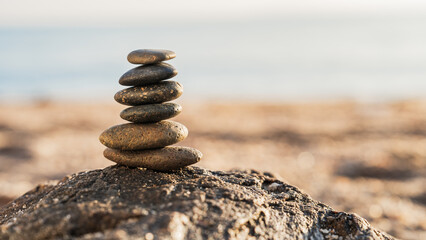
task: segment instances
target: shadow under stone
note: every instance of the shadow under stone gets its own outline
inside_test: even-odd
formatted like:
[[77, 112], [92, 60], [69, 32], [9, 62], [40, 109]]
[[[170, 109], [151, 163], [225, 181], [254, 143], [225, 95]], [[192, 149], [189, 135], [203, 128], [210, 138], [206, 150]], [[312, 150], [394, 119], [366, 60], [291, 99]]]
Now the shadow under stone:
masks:
[[422, 194], [415, 196], [411, 198], [413, 201], [425, 206], [426, 206], [426, 192], [423, 192]]
[[191, 133], [192, 136], [223, 140], [223, 141], [242, 142], [255, 142], [263, 140], [267, 140], [279, 142], [280, 141], [285, 142], [288, 144], [296, 146], [306, 146], [311, 143], [313, 138], [317, 137], [317, 136], [302, 134], [294, 131], [288, 130], [283, 130], [273, 130], [258, 134], [252, 134], [232, 133], [204, 132], [196, 131]]
[[0, 156], [2, 156], [8, 158], [12, 158], [19, 161], [26, 161], [31, 159], [32, 158], [32, 154], [31, 153], [27, 148], [16, 146], [10, 146], [6, 147], [0, 148]]
[[358, 163], [347, 163], [341, 165], [336, 172], [337, 175], [343, 176], [351, 178], [371, 178], [389, 180], [405, 180], [413, 178], [419, 175], [411, 169], [401, 168], [396, 168], [394, 167], [390, 168], [386, 168], [374, 166], [369, 166], [364, 164]]

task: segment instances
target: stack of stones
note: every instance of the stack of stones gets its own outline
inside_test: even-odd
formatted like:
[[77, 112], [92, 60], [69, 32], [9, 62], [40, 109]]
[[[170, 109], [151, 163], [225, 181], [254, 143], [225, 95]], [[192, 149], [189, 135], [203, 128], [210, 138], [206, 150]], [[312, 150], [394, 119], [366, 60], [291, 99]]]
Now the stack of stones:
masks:
[[167, 50], [151, 50], [145, 49], [131, 52], [128, 56], [129, 63], [142, 65], [128, 71], [120, 78], [119, 83], [125, 86], [132, 86], [116, 93], [114, 97], [117, 102], [131, 107], [125, 109], [120, 113], [121, 118], [131, 122], [114, 126], [104, 131], [100, 136], [101, 143], [108, 147], [103, 153], [106, 158], [119, 164], [135, 167], [139, 167], [162, 171], [178, 169], [198, 162], [203, 154], [194, 148], [175, 146], [169, 146], [185, 139], [188, 134], [187, 128], [182, 124], [172, 121], [165, 120], [178, 115], [182, 109], [180, 105], [168, 102], [181, 96], [183, 89], [179, 83], [174, 81], [163, 81], [177, 75], [176, 69], [169, 64], [162, 62], [176, 57], [175, 53]]

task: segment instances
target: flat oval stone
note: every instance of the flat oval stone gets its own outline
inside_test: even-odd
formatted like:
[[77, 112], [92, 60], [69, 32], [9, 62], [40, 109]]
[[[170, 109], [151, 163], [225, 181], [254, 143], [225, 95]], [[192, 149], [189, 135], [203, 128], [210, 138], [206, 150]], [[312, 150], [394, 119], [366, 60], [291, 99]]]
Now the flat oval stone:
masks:
[[111, 149], [109, 148], [105, 149], [103, 153], [106, 158], [114, 162], [131, 167], [139, 167], [146, 168], [154, 170], [163, 171], [174, 170], [179, 169], [184, 167], [198, 162], [202, 157], [202, 153], [195, 149], [187, 147], [173, 146], [159, 149], [146, 150], [132, 151], [126, 151]]
[[174, 144], [183, 140], [187, 137], [188, 131], [186, 127], [179, 123], [171, 121], [161, 121], [161, 122], [145, 124], [137, 124], [131, 123], [118, 125], [111, 127], [103, 132], [100, 136], [99, 139], [102, 144], [110, 148], [124, 150], [141, 150], [146, 149], [159, 148]]
[[125, 109], [120, 113], [120, 117], [125, 120], [136, 123], [156, 122], [174, 117], [178, 115], [182, 111], [182, 107], [178, 104], [174, 103], [163, 103], [159, 104], [153, 104], [143, 105], [131, 107]]
[[130, 63], [137, 64], [151, 64], [172, 59], [176, 57], [176, 54], [172, 51], [168, 50], [154, 49], [141, 49], [139, 50], [135, 50], [128, 54], [127, 58]]
[[119, 80], [119, 84], [126, 86], [142, 86], [151, 84], [156, 83], [163, 80], [171, 78], [177, 75], [177, 71], [174, 67], [169, 64], [165, 63], [158, 63], [160, 64], [146, 65], [140, 66], [132, 69], [123, 74]]
[[114, 99], [119, 103], [126, 105], [134, 106], [146, 104], [160, 103], [170, 101], [175, 99], [182, 95], [183, 91], [183, 88], [178, 82], [172, 81], [159, 82], [159, 83], [146, 86], [140, 86], [124, 89], [120, 91], [115, 94]]

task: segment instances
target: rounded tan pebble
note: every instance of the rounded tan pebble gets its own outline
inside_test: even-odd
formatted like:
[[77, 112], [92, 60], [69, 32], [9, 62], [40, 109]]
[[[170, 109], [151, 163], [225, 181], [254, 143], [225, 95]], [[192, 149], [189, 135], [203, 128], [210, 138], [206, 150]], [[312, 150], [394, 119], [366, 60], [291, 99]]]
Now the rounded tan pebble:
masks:
[[173, 77], [177, 75], [177, 71], [174, 67], [169, 64], [165, 63], [158, 63], [160, 64], [146, 65], [140, 66], [132, 69], [128, 71], [121, 76], [119, 80], [119, 84], [126, 86], [143, 86], [159, 82]]
[[182, 107], [178, 104], [174, 103], [163, 103], [159, 104], [153, 104], [143, 105], [131, 107], [125, 109], [120, 113], [120, 117], [125, 120], [136, 123], [156, 122], [174, 117], [178, 115], [182, 111]]
[[137, 64], [151, 64], [172, 59], [176, 57], [176, 54], [172, 51], [168, 50], [154, 49], [141, 49], [139, 50], [135, 50], [128, 54], [127, 58], [130, 63]]
[[108, 148], [104, 150], [104, 156], [108, 159], [116, 163], [132, 167], [139, 167], [162, 171], [172, 170], [179, 169], [184, 167], [198, 162], [202, 157], [202, 153], [195, 149], [187, 147], [174, 146], [172, 147], [168, 147], [157, 149], [148, 150], [132, 151], [125, 151], [112, 149]]
[[159, 83], [146, 86], [141, 86], [124, 89], [120, 91], [115, 94], [114, 99], [119, 103], [126, 105], [134, 106], [147, 104], [160, 103], [170, 101], [175, 99], [181, 96], [183, 92], [183, 88], [178, 82], [172, 81], [165, 81]]
[[173, 121], [161, 121], [161, 122], [145, 124], [137, 124], [131, 123], [118, 125], [111, 127], [103, 132], [100, 136], [99, 139], [102, 144], [110, 148], [124, 150], [138, 150], [159, 148], [174, 144], [183, 140], [188, 136], [188, 129], [183, 125]]

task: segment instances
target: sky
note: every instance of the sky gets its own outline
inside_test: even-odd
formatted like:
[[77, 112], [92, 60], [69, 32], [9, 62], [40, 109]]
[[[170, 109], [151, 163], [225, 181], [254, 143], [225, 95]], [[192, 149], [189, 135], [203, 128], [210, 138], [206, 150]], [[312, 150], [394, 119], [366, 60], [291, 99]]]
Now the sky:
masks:
[[213, 1], [191, 0], [167, 0], [159, 1], [123, 0], [117, 1], [91, 0], [0, 0], [0, 27], [30, 27], [53, 26], [113, 26], [145, 24], [151, 22], [190, 21], [197, 20], [206, 21], [230, 19], [240, 19], [263, 16], [264, 17], [286, 15], [292, 16], [304, 14], [311, 15], [324, 15], [371, 14], [375, 15], [386, 14], [399, 14], [408, 12], [414, 14], [421, 14], [426, 12], [426, 1], [422, 0], [350, 0], [346, 1], [338, 0], [300, 0], [294, 1], [272, 0], [217, 0]]
[[170, 62], [177, 67], [179, 73], [176, 79], [185, 85], [185, 96], [231, 98], [236, 97], [260, 99], [266, 97], [273, 99], [296, 99], [312, 96], [321, 98], [336, 97], [353, 97], [357, 99], [392, 99], [425, 97], [426, 87], [426, 0], [297, 0], [293, 1], [273, 0], [217, 0], [213, 1], [193, 0], [122, 0], [118, 1], [92, 0], [0, 0], [0, 99], [32, 97], [36, 96], [58, 98], [64, 97], [79, 98], [86, 96], [97, 96], [109, 99], [112, 92], [120, 88], [116, 81], [119, 76], [131, 67], [124, 58], [129, 51], [140, 48], [163, 48], [176, 51], [178, 57]]

